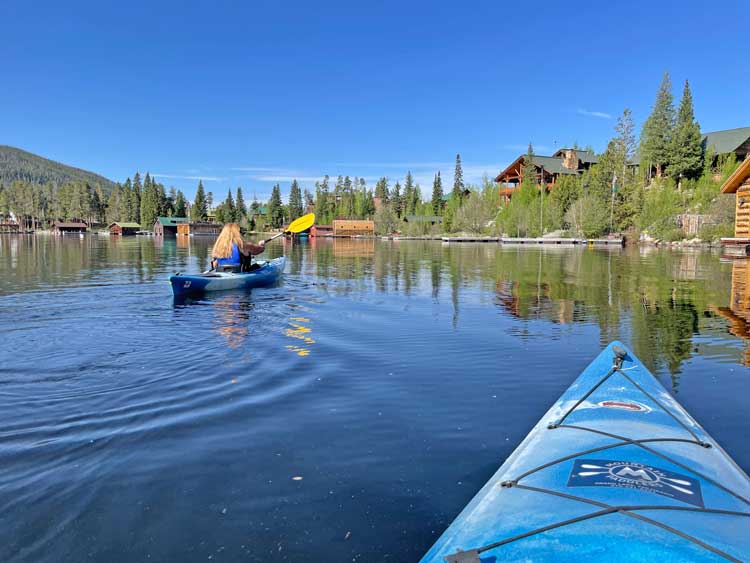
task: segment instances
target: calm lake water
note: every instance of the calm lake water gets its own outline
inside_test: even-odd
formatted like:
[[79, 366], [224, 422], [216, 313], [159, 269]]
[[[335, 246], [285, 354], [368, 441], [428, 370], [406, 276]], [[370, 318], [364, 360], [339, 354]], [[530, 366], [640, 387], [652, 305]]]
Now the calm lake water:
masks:
[[487, 244], [446, 245], [417, 241], [318, 240], [294, 245], [274, 244], [266, 254], [288, 256], [286, 275], [277, 287], [229, 293], [175, 305], [166, 276], [175, 271], [197, 271], [207, 266], [210, 241], [2, 236], [0, 248], [0, 561], [360, 561], [416, 561], [576, 376], [611, 338], [625, 341], [746, 471], [750, 468], [748, 393], [750, 386], [750, 304], [745, 293], [750, 271], [746, 261], [722, 262], [717, 254], [646, 249], [519, 249]]

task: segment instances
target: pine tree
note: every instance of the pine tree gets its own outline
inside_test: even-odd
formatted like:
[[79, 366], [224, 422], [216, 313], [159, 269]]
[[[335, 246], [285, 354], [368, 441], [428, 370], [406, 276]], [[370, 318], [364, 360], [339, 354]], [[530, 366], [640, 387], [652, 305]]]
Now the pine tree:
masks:
[[331, 218], [329, 212], [330, 203], [329, 201], [330, 197], [329, 190], [329, 176], [326, 174], [321, 182], [316, 182], [316, 189], [315, 212], [319, 222], [323, 224], [329, 223]]
[[165, 191], [164, 185], [160, 183], [156, 182], [152, 179], [154, 191], [156, 196], [157, 210], [157, 215], [162, 216], [168, 216], [171, 211], [171, 207]]
[[522, 179], [520, 189], [528, 188], [530, 189], [536, 189], [537, 184], [536, 171], [536, 166], [534, 163], [534, 158], [535, 156], [532, 144], [529, 143], [526, 155], [525, 154], [522, 170]]
[[397, 181], [394, 186], [391, 197], [392, 205], [393, 210], [397, 217], [401, 219], [403, 208], [403, 202], [401, 192], [401, 187], [399, 182]]
[[281, 227], [284, 219], [283, 214], [283, 207], [281, 197], [280, 186], [277, 184], [273, 186], [271, 197], [268, 203], [268, 216], [272, 227], [277, 228]]
[[185, 196], [181, 190], [178, 190], [175, 200], [174, 209], [174, 217], [186, 217], [187, 213]]
[[668, 170], [671, 175], [678, 178], [678, 186], [683, 177], [692, 178], [699, 176], [703, 166], [703, 154], [701, 140], [700, 125], [695, 121], [692, 97], [688, 81], [686, 80], [677, 116], [677, 120], [672, 141], [672, 153], [670, 165]]
[[644, 123], [641, 134], [640, 147], [640, 160], [642, 165], [655, 166], [657, 177], [660, 177], [668, 164], [672, 153], [672, 140], [675, 124], [675, 115], [670, 77], [668, 72], [665, 72], [660, 86], [652, 112]]
[[289, 220], [292, 221], [303, 215], [303, 210], [302, 194], [298, 183], [296, 179], [294, 179], [291, 185], [288, 203], [289, 207]]
[[443, 195], [441, 175], [439, 170], [434, 179], [433, 185], [432, 200], [431, 200], [433, 211], [436, 215], [442, 215], [443, 206], [444, 202], [443, 199]]
[[374, 197], [379, 198], [382, 205], [388, 205], [389, 201], [390, 194], [389, 193], [388, 181], [386, 177], [381, 177], [376, 184], [375, 189], [375, 193]]
[[413, 178], [411, 173], [409, 170], [406, 175], [402, 198], [403, 202], [403, 215], [415, 215], [414, 206], [414, 191]]
[[140, 213], [140, 209], [142, 190], [141, 178], [139, 172], [136, 172], [133, 180], [132, 189], [132, 205], [131, 209], [133, 214], [132, 221], [139, 223], [141, 222]]
[[213, 209], [214, 199], [213, 193], [210, 190], [206, 195], [206, 197], [207, 211], [211, 211]]
[[129, 222], [135, 222], [136, 220], [135, 197], [133, 193], [133, 189], [131, 179], [128, 177], [123, 185], [122, 192], [122, 199], [123, 215], [117, 220]]
[[452, 198], [457, 199], [463, 198], [465, 188], [463, 178], [462, 167], [460, 154], [456, 154], [456, 159], [454, 176], [454, 180], [452, 192]]
[[238, 215], [236, 207], [233, 198], [231, 189], [229, 189], [227, 197], [222, 206], [223, 218], [225, 223], [234, 223], [238, 221]]
[[140, 218], [144, 225], [153, 225], [156, 221], [158, 214], [158, 204], [156, 194], [149, 173], [147, 173], [145, 177], [141, 195], [140, 208]]
[[351, 178], [348, 175], [344, 177], [340, 206], [340, 214], [345, 218], [350, 218], [353, 213], [353, 186]]
[[195, 199], [190, 210], [190, 218], [194, 221], [206, 221], [208, 214], [208, 210], [206, 198], [202, 181], [199, 181], [199, 184], [196, 193]]
[[626, 163], [633, 162], [637, 148], [635, 137], [635, 127], [632, 116], [632, 112], [629, 108], [625, 108], [622, 115], [618, 119], [615, 129], [616, 134], [615, 141], [618, 146], [618, 150], [623, 154]]
[[247, 208], [244, 199], [241, 187], [237, 187], [236, 194], [236, 199], [237, 221], [241, 222], [245, 220], [247, 216]]

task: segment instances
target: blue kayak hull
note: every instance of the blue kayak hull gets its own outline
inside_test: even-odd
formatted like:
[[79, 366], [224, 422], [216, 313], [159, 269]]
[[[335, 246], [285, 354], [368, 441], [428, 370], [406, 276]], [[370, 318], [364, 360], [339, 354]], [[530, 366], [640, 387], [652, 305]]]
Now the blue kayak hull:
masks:
[[[420, 561], [424, 563], [460, 562], [543, 561], [750, 561], [750, 479], [621, 342], [614, 342], [596, 358], [547, 413]], [[619, 369], [612, 368], [616, 352], [622, 357]]]
[[213, 272], [205, 274], [176, 274], [169, 277], [174, 297], [198, 296], [208, 292], [238, 289], [248, 289], [266, 286], [274, 283], [281, 277], [285, 264], [285, 257], [280, 257], [266, 262], [259, 268], [249, 273], [233, 273]]

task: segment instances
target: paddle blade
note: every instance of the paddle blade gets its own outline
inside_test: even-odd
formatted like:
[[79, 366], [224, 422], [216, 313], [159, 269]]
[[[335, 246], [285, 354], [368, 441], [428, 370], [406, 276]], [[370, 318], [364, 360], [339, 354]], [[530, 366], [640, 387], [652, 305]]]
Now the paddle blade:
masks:
[[315, 213], [310, 213], [300, 217], [296, 219], [287, 227], [286, 232], [293, 233], [299, 233], [304, 231], [312, 227], [315, 221]]

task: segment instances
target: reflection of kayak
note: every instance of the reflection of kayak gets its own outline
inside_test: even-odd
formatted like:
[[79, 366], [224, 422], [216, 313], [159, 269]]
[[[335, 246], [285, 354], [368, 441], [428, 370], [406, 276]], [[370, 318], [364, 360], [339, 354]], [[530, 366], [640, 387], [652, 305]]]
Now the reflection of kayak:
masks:
[[614, 343], [601, 353], [553, 406], [426, 554], [421, 563], [520, 561], [750, 561], [750, 479], [621, 343]]
[[260, 267], [248, 273], [214, 272], [199, 274], [177, 274], [170, 276], [170, 281], [175, 298], [181, 296], [198, 295], [208, 292], [235, 289], [246, 289], [270, 285], [279, 279], [283, 271], [285, 263], [285, 257], [280, 257], [259, 263]]

